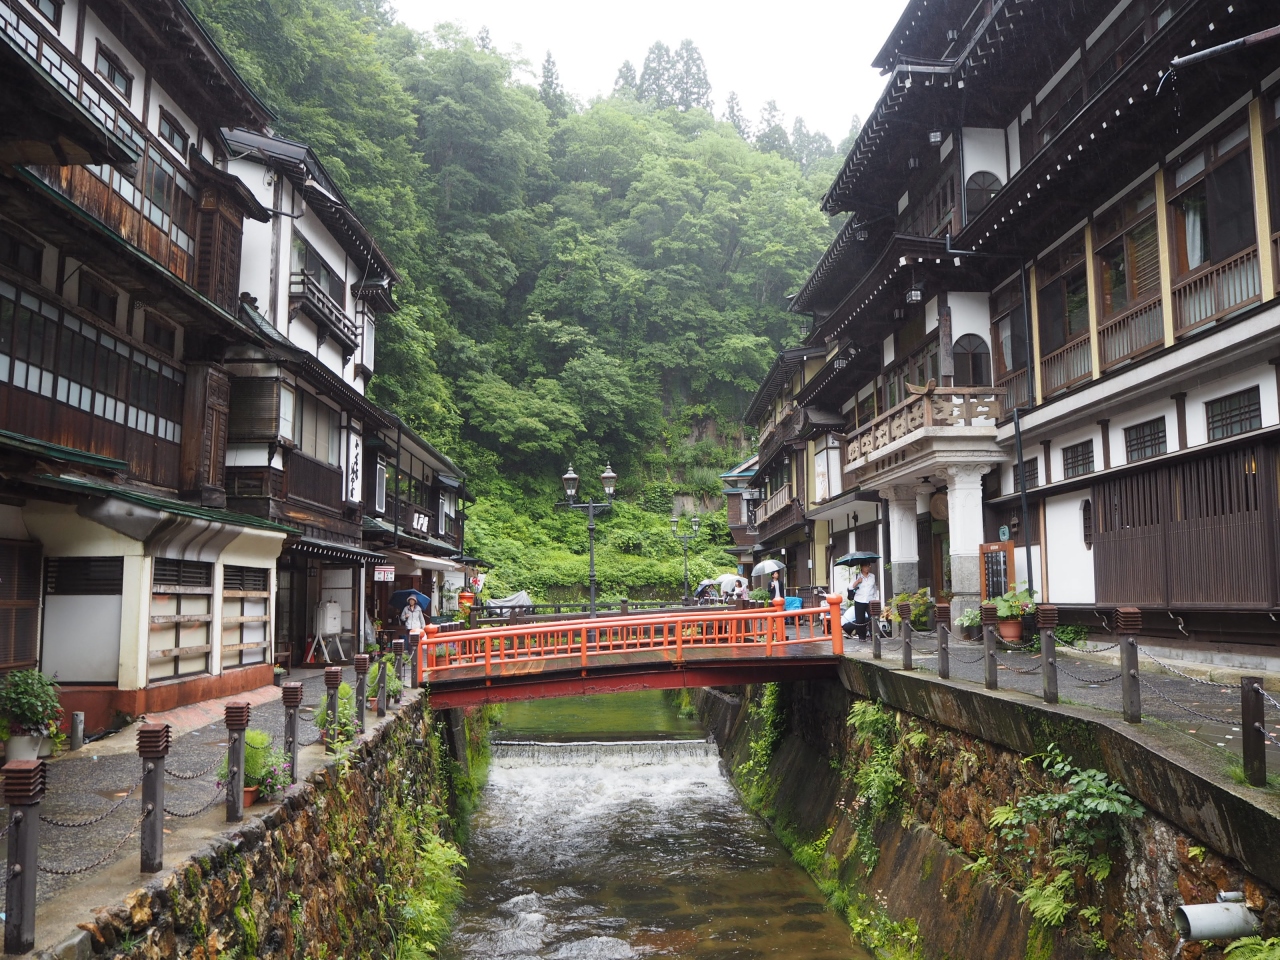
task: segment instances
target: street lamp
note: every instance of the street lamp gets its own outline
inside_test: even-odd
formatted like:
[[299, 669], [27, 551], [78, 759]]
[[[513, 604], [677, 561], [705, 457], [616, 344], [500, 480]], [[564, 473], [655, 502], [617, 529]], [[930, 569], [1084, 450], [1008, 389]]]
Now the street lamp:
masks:
[[594, 556], [594, 548], [595, 516], [606, 512], [611, 508], [616, 487], [617, 476], [608, 463], [600, 477], [606, 498], [605, 502], [596, 502], [592, 496], [586, 503], [576, 502], [580, 479], [570, 463], [568, 470], [561, 478], [567, 501], [557, 505], [562, 508], [586, 510], [588, 519], [590, 615], [593, 619], [596, 615], [596, 605], [597, 583]]
[[690, 594], [689, 587], [688, 548], [689, 541], [697, 536], [700, 524], [700, 519], [696, 515], [691, 519], [692, 534], [679, 534], [679, 517], [672, 516], [670, 523], [673, 536], [682, 542], [684, 565], [684, 599], [688, 600]]

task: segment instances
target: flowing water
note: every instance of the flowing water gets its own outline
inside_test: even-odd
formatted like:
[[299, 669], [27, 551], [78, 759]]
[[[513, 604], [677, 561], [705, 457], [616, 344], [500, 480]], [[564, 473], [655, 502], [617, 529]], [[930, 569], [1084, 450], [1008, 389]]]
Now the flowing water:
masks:
[[[612, 694], [597, 725], [610, 740], [585, 741], [591, 722], [564, 722], [574, 740], [555, 743], [549, 733], [565, 716], [591, 717], [582, 701], [549, 701], [547, 714], [528, 704], [506, 714], [470, 845], [467, 893], [451, 943], [442, 951], [446, 960], [553, 958], [560, 960], [626, 960], [634, 957], [727, 958], [798, 957], [825, 960], [868, 957], [851, 944], [848, 928], [825, 907], [820, 892], [758, 819], [745, 810], [721, 770], [715, 746], [702, 739], [673, 739], [702, 733], [690, 722], [677, 720], [658, 694]], [[529, 729], [538, 730], [537, 741], [523, 739]]]

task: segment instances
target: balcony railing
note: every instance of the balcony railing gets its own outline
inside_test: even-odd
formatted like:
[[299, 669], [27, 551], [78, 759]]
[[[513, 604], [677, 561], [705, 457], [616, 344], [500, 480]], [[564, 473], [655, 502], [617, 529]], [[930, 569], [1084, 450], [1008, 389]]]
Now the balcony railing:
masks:
[[792, 501], [791, 483], [786, 483], [776, 491], [757, 508], [756, 515], [757, 524], [762, 523]]
[[1100, 325], [1098, 329], [1099, 341], [1100, 365], [1104, 371], [1118, 364], [1134, 358], [1163, 343], [1164, 333], [1164, 316], [1162, 299], [1157, 296]]
[[343, 308], [320, 285], [308, 270], [291, 273], [290, 284], [290, 296], [291, 306], [300, 305], [322, 329], [322, 339], [329, 334], [342, 341], [344, 357], [349, 357], [354, 351], [359, 342], [359, 331], [354, 321], [348, 317]]
[[1254, 246], [1174, 287], [1173, 294], [1175, 329], [1178, 335], [1183, 335], [1201, 326], [1217, 321], [1228, 314], [1261, 298], [1261, 284], [1258, 249]]
[[1042, 358], [1041, 365], [1044, 395], [1049, 396], [1092, 377], [1092, 365], [1090, 339], [1086, 336], [1067, 345]]
[[1002, 406], [1002, 415], [1010, 415], [1013, 409], [1027, 405], [1030, 401], [1028, 370], [1024, 368], [1007, 375], [996, 383], [996, 387], [1005, 391]]
[[921, 429], [943, 426], [976, 426], [986, 422], [993, 426], [1001, 411], [1005, 387], [935, 387], [924, 393], [915, 395], [869, 423], [849, 437], [846, 462], [852, 463], [865, 458]]
[[289, 457], [286, 470], [286, 487], [288, 496], [333, 509], [340, 509], [342, 505], [342, 474], [340, 470], [294, 451]]
[[792, 403], [787, 405], [782, 414], [771, 428], [762, 435], [759, 445], [759, 464], [763, 466], [768, 464], [785, 444], [794, 439], [799, 430], [803, 411]]

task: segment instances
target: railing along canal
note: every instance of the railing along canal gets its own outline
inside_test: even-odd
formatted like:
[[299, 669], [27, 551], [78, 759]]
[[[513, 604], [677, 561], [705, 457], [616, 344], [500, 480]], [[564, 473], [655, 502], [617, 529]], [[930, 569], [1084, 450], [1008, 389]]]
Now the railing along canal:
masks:
[[656, 661], [682, 661], [686, 652], [696, 652], [700, 661], [740, 657], [747, 644], [764, 649], [751, 651], [765, 657], [791, 655], [796, 645], [830, 642], [832, 655], [843, 656], [843, 636], [840, 626], [840, 597], [831, 595], [822, 606], [787, 611], [779, 600], [770, 608], [708, 611], [694, 606], [677, 612], [641, 616], [613, 617], [441, 632], [437, 625], [427, 625], [425, 637], [419, 642], [418, 670], [421, 683], [508, 675], [508, 668], [547, 663], [571, 669], [607, 664], [609, 656], [654, 653]]

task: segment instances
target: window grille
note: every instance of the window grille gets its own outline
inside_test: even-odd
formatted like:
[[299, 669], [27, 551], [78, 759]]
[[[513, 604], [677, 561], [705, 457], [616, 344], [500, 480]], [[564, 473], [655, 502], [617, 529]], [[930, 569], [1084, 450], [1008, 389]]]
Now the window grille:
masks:
[[1094, 449], [1092, 439], [1080, 443], [1064, 447], [1062, 451], [1064, 478], [1067, 479], [1088, 474], [1094, 472]]
[[1213, 400], [1206, 403], [1206, 415], [1209, 441], [1220, 440], [1261, 428], [1260, 394], [1259, 387], [1255, 387]]
[[1155, 419], [1126, 428], [1124, 432], [1127, 461], [1140, 460], [1167, 453], [1167, 443], [1165, 417], [1160, 417]]
[[45, 591], [47, 595], [121, 595], [123, 583], [123, 557], [51, 557], [46, 559], [46, 586]]
[[[1023, 468], [1027, 481], [1027, 490], [1039, 486], [1038, 477], [1038, 458], [1032, 458], [1024, 461]], [[1021, 474], [1016, 463], [1013, 468], [1014, 480], [1014, 491], [1017, 492], [1022, 489], [1020, 482]]]

